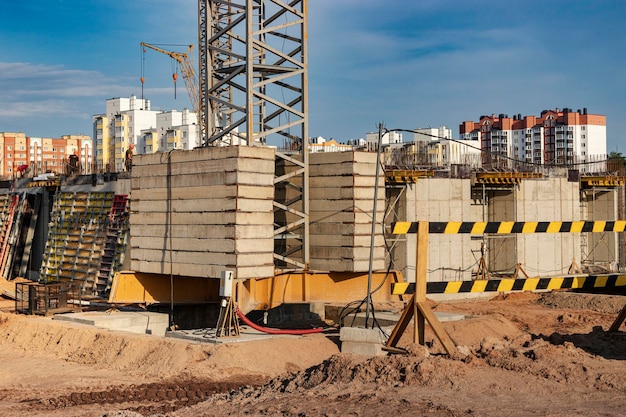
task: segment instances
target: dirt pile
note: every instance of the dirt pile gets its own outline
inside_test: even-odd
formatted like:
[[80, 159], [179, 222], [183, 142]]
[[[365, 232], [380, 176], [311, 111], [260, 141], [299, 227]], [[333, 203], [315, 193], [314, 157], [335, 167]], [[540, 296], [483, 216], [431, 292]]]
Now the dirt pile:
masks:
[[463, 313], [467, 320], [443, 323], [461, 353], [452, 358], [443, 355], [441, 347], [427, 328], [427, 347], [412, 344], [412, 335], [408, 331], [399, 342], [410, 354], [371, 358], [339, 353], [336, 334], [273, 338], [260, 341], [218, 346], [94, 329], [46, 319], [0, 314], [0, 416], [28, 413], [32, 416], [199, 416], [252, 415], [311, 416], [377, 415], [478, 416], [485, 417], [547, 415], [591, 417], [622, 415], [626, 400], [626, 333], [605, 333], [617, 315], [608, 311], [610, 303], [623, 306], [626, 301], [623, 297], [598, 299], [578, 294], [566, 295], [513, 294], [489, 300], [432, 303], [434, 310]]

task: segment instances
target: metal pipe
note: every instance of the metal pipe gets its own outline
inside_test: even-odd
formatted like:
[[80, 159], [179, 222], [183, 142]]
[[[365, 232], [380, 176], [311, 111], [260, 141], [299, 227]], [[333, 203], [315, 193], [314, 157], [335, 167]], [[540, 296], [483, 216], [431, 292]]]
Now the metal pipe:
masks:
[[[382, 139], [382, 131], [383, 127], [382, 123], [379, 123], [378, 143], [377, 152], [375, 181], [374, 190], [373, 213], [369, 258], [368, 279], [366, 305], [365, 328], [369, 327], [368, 326], [371, 304], [371, 294], [372, 282], [373, 264], [374, 250], [376, 226], [377, 212], [378, 184], [380, 172], [380, 159]], [[374, 325], [372, 322], [372, 329]]]

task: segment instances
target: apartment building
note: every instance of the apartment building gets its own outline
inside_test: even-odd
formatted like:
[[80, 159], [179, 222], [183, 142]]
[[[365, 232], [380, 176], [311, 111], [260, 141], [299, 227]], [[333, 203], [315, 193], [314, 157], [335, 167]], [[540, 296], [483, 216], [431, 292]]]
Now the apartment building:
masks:
[[201, 145], [199, 130], [197, 123], [197, 114], [185, 109], [181, 111], [174, 110], [161, 112], [156, 115], [156, 127], [149, 129], [141, 130], [141, 139], [138, 144], [139, 153], [145, 153], [166, 152], [175, 149], [189, 150]]
[[21, 176], [19, 167], [28, 167], [28, 176], [35, 176], [45, 172], [66, 173], [67, 165], [70, 155], [77, 155], [81, 174], [88, 174], [92, 172], [93, 158], [93, 149], [91, 137], [83, 135], [65, 135], [60, 138], [52, 138], [30, 137], [21, 132], [14, 133], [8, 132], [0, 132], [0, 176], [5, 179], [9, 179]]
[[200, 145], [199, 132], [196, 114], [187, 110], [179, 111], [175, 110], [163, 111], [152, 110], [150, 100], [146, 99], [139, 99], [132, 94], [129, 98], [114, 98], [106, 100], [105, 113], [93, 116], [94, 143], [96, 163], [99, 169], [114, 171], [124, 171], [125, 153], [130, 144], [134, 145], [136, 153], [142, 154], [168, 151], [174, 149], [191, 149]]
[[28, 139], [23, 132], [0, 132], [0, 174], [2, 178], [7, 179], [13, 178], [17, 175], [18, 167], [29, 164], [28, 143]]
[[146, 146], [141, 143], [142, 130], [156, 128], [156, 116], [159, 112], [150, 109], [150, 99], [139, 99], [133, 95], [128, 98], [112, 98], [106, 100], [105, 113], [94, 115], [93, 122], [95, 159], [98, 170], [122, 171], [124, 169], [125, 153], [131, 143], [140, 150]]
[[569, 108], [552, 110], [543, 110], [540, 116], [528, 116], [514, 115], [512, 118], [505, 114], [482, 116], [478, 122], [467, 121], [460, 124], [460, 135], [463, 140], [477, 141], [481, 150], [481, 161], [484, 168], [530, 169], [539, 165], [549, 165], [570, 166], [584, 172], [603, 171], [602, 163], [606, 158], [606, 116], [597, 114], [589, 114], [586, 109], [574, 111]]

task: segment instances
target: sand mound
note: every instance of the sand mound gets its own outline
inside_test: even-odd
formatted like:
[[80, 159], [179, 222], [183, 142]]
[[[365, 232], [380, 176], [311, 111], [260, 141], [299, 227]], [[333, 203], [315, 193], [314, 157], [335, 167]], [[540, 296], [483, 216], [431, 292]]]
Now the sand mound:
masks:
[[[626, 398], [626, 332], [606, 333], [616, 314], [595, 311], [604, 307], [590, 297], [554, 295], [553, 301], [542, 294], [499, 296], [491, 300], [437, 303], [434, 310], [463, 313], [467, 320], [442, 323], [459, 348], [460, 354], [452, 358], [445, 356], [427, 327], [427, 346], [412, 344], [411, 325], [399, 343], [411, 354], [371, 358], [339, 353], [337, 335], [322, 334], [303, 337], [278, 337], [260, 341], [222, 345], [197, 344], [171, 339], [102, 330], [43, 318], [0, 314], [0, 399], [0, 415], [28, 414], [32, 417], [76, 415], [87, 416], [172, 416], [279, 415], [283, 416], [404, 415], [427, 415], [431, 417], [471, 416], [492, 417], [501, 416], [558, 415], [594, 417], [622, 414]], [[612, 301], [623, 306], [623, 297]]]

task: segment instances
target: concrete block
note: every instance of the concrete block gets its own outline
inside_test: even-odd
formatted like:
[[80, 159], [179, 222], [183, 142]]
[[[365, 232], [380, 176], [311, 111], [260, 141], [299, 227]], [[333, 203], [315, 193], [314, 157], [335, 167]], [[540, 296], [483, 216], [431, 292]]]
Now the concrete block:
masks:
[[[374, 203], [374, 199], [364, 200], [331, 200], [326, 199], [322, 200], [313, 200], [310, 202], [311, 210], [316, 211], [320, 210], [329, 211], [350, 211], [371, 213], [373, 209]], [[385, 201], [383, 197], [377, 201], [377, 211], [384, 211], [385, 207]]]
[[138, 210], [135, 206], [136, 203], [144, 201], [154, 202], [169, 200], [173, 201], [180, 200], [189, 200], [202, 202], [206, 200], [229, 198], [241, 198], [257, 200], [273, 200], [274, 196], [274, 187], [271, 185], [239, 185], [229, 186], [203, 186], [189, 187], [169, 188], [136, 189], [132, 191], [131, 199], [134, 210]]
[[265, 186], [273, 184], [273, 174], [269, 174], [245, 172], [218, 172], [214, 173], [202, 173], [191, 175], [180, 175], [168, 177], [161, 176], [159, 177], [141, 177], [143, 178], [133, 177], [131, 180], [131, 196], [132, 190], [141, 189], [166, 188], [174, 189], [182, 187], [193, 187], [217, 185], [236, 185], [240, 184], [249, 185], [258, 185]]
[[[347, 272], [365, 272], [369, 271], [369, 260], [357, 260], [335, 259], [310, 259], [310, 269], [320, 271]], [[385, 269], [385, 261], [382, 259], [373, 259], [373, 271], [381, 271]]]
[[159, 238], [153, 236], [149, 237], [135, 235], [130, 237], [130, 244], [131, 248], [167, 250], [174, 248], [178, 250], [189, 251], [196, 251], [202, 248], [209, 252], [234, 252], [236, 247], [236, 241], [233, 239], [212, 239], [169, 237], [164, 235]]
[[269, 147], [235, 146], [228, 146], [226, 147], [210, 147], [202, 148], [186, 151], [176, 151], [169, 154], [159, 153], [155, 154], [137, 155], [133, 160], [134, 166], [155, 165], [161, 165], [167, 162], [166, 157], [170, 159], [171, 163], [178, 163], [182, 162], [189, 163], [213, 159], [243, 158], [275, 160], [275, 149]]
[[[341, 259], [362, 260], [369, 259], [370, 247], [330, 247], [310, 246], [310, 257], [313, 259]], [[384, 259], [385, 254], [385, 250], [384, 246], [374, 247], [374, 259]]]
[[[376, 180], [374, 176], [338, 176], [331, 179], [327, 177], [323, 177], [310, 177], [309, 179], [310, 187], [324, 187], [330, 185], [334, 187], [368, 187], [373, 188], [376, 183]], [[384, 176], [381, 176], [378, 183], [381, 190], [384, 190]]]
[[[341, 235], [337, 234], [333, 235], [329, 234], [327, 235], [315, 234], [311, 232], [310, 235], [310, 246], [335, 247], [369, 247], [371, 243], [371, 237], [368, 235], [353, 236], [355, 235]], [[376, 234], [374, 241], [374, 246], [384, 247], [384, 237], [380, 234]]]
[[309, 165], [309, 175], [314, 177], [325, 176], [323, 177], [332, 176], [342, 176], [346, 175], [365, 176], [370, 176], [375, 177], [376, 166], [375, 163], [365, 163], [348, 162], [344, 163], [338, 164]]
[[376, 164], [377, 154], [373, 152], [353, 151], [351, 152], [341, 152], [319, 153], [311, 153], [309, 156], [309, 165], [338, 164], [348, 162], [369, 163]]
[[375, 343], [348, 342], [347, 342], [342, 342], [341, 347], [341, 353], [347, 353], [366, 356], [383, 356], [388, 354], [382, 349], [383, 345]]
[[186, 224], [180, 225], [176, 224], [168, 225], [164, 224], [160, 225], [149, 225], [133, 224], [131, 221], [131, 236], [156, 237], [171, 236], [174, 238], [210, 238], [217, 239], [221, 238], [226, 239], [266, 239], [273, 238], [273, 228], [267, 225], [243, 225], [239, 226], [231, 225], [196, 225]]
[[269, 265], [249, 267], [237, 267], [233, 265], [210, 265], [170, 263], [166, 261], [151, 261], [131, 259], [131, 269], [139, 272], [161, 274], [170, 274], [195, 277], [218, 279], [224, 269], [233, 270], [235, 279], [266, 278], [274, 277], [274, 265]]
[[[368, 199], [373, 200], [374, 195], [374, 191], [373, 187], [334, 187], [329, 184], [327, 187], [309, 187], [309, 198], [312, 200], [322, 200], [326, 199], [331, 200], [340, 200], [344, 199], [351, 200], [357, 200]], [[379, 196], [381, 191], [379, 190]]]
[[176, 250], [164, 252], [163, 250], [146, 249], [138, 248], [131, 248], [131, 259], [159, 262], [171, 262], [175, 264], [214, 265], [229, 266], [234, 265], [247, 267], [252, 266], [256, 266], [273, 265], [273, 247], [265, 248], [265, 252], [259, 252], [243, 254], [209, 252], [204, 250], [196, 251], [180, 251]]
[[371, 219], [369, 223], [360, 223], [348, 222], [344, 223], [340, 222], [323, 221], [321, 220], [310, 224], [310, 234], [313, 235], [358, 236], [369, 236], [371, 233]]
[[379, 329], [375, 329], [356, 327], [344, 327], [346, 326], [340, 328], [340, 341], [344, 342], [347, 341], [353, 342], [372, 343], [378, 343], [382, 344], [386, 342], [386, 339], [383, 333]]
[[110, 313], [104, 312], [86, 312], [78, 313], [58, 314], [54, 316], [54, 320], [59, 320], [79, 323], [114, 330], [124, 331], [143, 334], [149, 334], [159, 336], [164, 336], [169, 325], [169, 318], [168, 314], [149, 312], [126, 312], [119, 311]]
[[371, 329], [352, 327], [343, 327], [340, 329], [341, 353], [348, 353], [371, 356], [386, 355], [386, 353], [382, 349], [383, 345], [386, 341], [385, 337], [379, 329]]
[[231, 158], [228, 159], [221, 159], [203, 160], [191, 162], [188, 161], [176, 163], [143, 166], [139, 165], [133, 167], [133, 174], [141, 178], [152, 177], [182, 176], [211, 173], [226, 172], [251, 172], [263, 174], [274, 174], [274, 160]]
[[[131, 227], [135, 225], [165, 225], [169, 224], [174, 225], [182, 224], [203, 225], [242, 225], [266, 225], [273, 228], [273, 213], [267, 209], [265, 213], [259, 212], [255, 213], [251, 212], [236, 212], [232, 211], [222, 212], [174, 212], [170, 213], [158, 212], [153, 212], [133, 213], [131, 216]], [[261, 209], [265, 204], [271, 207], [272, 201], [258, 203]]]

